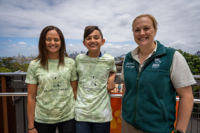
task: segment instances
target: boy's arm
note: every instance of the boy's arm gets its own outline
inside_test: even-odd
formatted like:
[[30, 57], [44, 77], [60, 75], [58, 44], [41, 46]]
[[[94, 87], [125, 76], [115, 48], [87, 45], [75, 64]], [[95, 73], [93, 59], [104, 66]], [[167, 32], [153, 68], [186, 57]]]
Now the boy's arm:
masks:
[[115, 81], [114, 83], [116, 74], [115, 72], [111, 72], [108, 79], [107, 85], [107, 89], [109, 92], [115, 88]]

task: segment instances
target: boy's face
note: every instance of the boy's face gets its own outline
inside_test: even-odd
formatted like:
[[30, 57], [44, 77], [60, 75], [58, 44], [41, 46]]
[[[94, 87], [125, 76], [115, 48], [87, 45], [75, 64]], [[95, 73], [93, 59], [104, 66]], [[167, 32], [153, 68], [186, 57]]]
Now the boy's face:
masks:
[[95, 52], [96, 50], [96, 52], [100, 51], [100, 47], [105, 43], [105, 41], [101, 36], [100, 32], [98, 30], [94, 30], [92, 33], [87, 36], [83, 42], [86, 47], [87, 47], [88, 51]]

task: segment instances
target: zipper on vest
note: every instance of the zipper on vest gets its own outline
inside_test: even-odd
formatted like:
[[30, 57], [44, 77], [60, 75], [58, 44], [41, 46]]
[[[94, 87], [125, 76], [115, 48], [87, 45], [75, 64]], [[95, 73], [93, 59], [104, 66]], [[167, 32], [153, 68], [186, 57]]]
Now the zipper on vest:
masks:
[[138, 64], [136, 68], [137, 68], [138, 75], [137, 73], [136, 82], [136, 99], [134, 105], [135, 103], [135, 109], [136, 111], [134, 113], [135, 116], [134, 119], [135, 117], [134, 121], [136, 122], [137, 111], [137, 107], [138, 93], [138, 88], [140, 76], [141, 71], [139, 71]]
[[139, 84], [140, 76], [144, 69], [147, 65], [149, 63], [155, 58], [153, 56], [151, 57], [145, 62], [143, 67], [142, 67], [140, 71], [139, 69], [139, 65], [138, 63], [136, 69], [138, 73], [137, 72], [136, 83], [136, 99], [134, 104], [136, 112], [135, 110], [134, 114], [135, 115], [134, 119], [135, 117], [134, 122], [136, 123], [137, 109], [138, 94]]
[[136, 99], [134, 104], [136, 112], [135, 110], [134, 114], [135, 115], [134, 119], [135, 117], [134, 122], [136, 123], [137, 110], [137, 106], [138, 94], [139, 84], [140, 76], [144, 69], [155, 57], [155, 52], [144, 64], [144, 65], [139, 72], [139, 68], [138, 64], [136, 68], [137, 68], [138, 75], [137, 73], [136, 82]]

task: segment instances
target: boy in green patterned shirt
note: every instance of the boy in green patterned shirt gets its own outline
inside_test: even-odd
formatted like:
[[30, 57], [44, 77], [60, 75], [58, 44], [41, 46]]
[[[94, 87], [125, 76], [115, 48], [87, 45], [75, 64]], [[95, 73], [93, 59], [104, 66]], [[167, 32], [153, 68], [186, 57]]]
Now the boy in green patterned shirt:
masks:
[[76, 125], [76, 133], [110, 133], [110, 122], [112, 119], [112, 111], [110, 103], [110, 98], [109, 91], [115, 87], [114, 82], [116, 68], [115, 64], [114, 59], [115, 58], [108, 54], [101, 55], [103, 54], [100, 51], [101, 46], [105, 43], [101, 30], [96, 26], [88, 26], [85, 28], [83, 44], [86, 46], [88, 50], [87, 54], [81, 54], [76, 57], [77, 71], [79, 78], [78, 83], [77, 98], [75, 108], [75, 118], [77, 122]]

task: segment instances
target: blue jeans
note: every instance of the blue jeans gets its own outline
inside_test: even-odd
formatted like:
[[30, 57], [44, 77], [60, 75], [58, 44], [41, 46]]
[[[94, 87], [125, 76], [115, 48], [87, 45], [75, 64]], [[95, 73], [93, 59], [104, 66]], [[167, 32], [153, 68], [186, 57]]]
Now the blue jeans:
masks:
[[56, 133], [56, 128], [58, 128], [59, 133], [75, 133], [75, 120], [73, 119], [71, 120], [59, 123], [53, 124], [49, 124], [34, 122], [35, 124], [35, 128], [37, 129], [38, 133]]
[[76, 133], [110, 133], [110, 122], [101, 123], [87, 122], [83, 122], [77, 121], [76, 124]]

